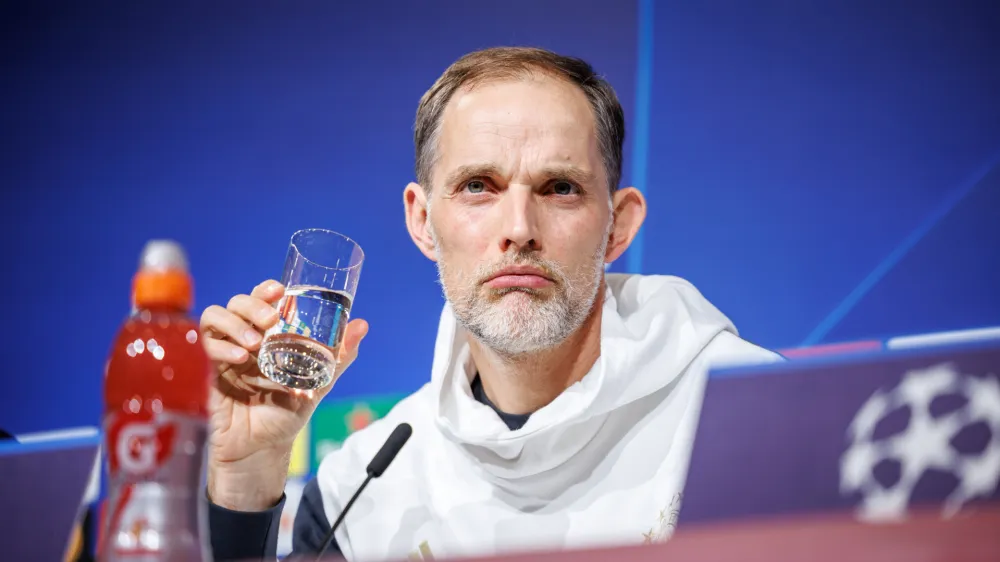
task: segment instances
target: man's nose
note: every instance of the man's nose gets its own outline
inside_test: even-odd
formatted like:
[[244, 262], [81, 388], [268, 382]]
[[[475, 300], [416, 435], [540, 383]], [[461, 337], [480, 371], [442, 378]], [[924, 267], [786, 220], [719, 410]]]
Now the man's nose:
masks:
[[500, 206], [502, 230], [500, 238], [501, 250], [505, 253], [512, 250], [516, 252], [527, 251], [537, 251], [541, 249], [541, 242], [538, 229], [538, 214], [531, 186], [510, 185], [506, 191]]

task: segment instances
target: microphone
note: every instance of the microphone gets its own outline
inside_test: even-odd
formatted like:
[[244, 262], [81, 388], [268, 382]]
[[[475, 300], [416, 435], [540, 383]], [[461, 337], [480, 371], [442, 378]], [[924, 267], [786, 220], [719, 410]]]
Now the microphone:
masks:
[[367, 476], [361, 485], [345, 506], [327, 534], [317, 554], [316, 560], [319, 561], [333, 540], [336, 530], [342, 522], [350, 508], [371, 480], [381, 476], [412, 434], [412, 427], [406, 422], [399, 424], [392, 432], [383, 445], [373, 458], [366, 468]]

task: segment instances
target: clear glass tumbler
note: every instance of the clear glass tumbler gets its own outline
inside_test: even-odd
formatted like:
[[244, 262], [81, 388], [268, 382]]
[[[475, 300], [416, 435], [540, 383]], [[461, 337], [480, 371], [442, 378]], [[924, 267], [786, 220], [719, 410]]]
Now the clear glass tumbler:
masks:
[[330, 384], [336, 371], [337, 360], [354, 299], [364, 257], [363, 251], [357, 243], [342, 234], [322, 229], [299, 230], [292, 236], [281, 281], [286, 287], [284, 295], [277, 305], [279, 319], [276, 325], [266, 331], [258, 357], [258, 364], [262, 373], [271, 380], [290, 388], [302, 390], [320, 389]]

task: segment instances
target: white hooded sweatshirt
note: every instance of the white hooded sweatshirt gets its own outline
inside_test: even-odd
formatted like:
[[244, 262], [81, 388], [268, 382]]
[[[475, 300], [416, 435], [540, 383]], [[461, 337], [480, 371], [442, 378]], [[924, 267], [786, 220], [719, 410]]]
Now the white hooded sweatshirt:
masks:
[[318, 480], [328, 521], [333, 522], [365, 477], [365, 467], [398, 423], [409, 422], [414, 434], [381, 478], [372, 481], [352, 508], [335, 537], [346, 559], [360, 561], [483, 555], [538, 549], [554, 549], [642, 543], [668, 538], [675, 524], [708, 368], [723, 365], [771, 362], [780, 357], [739, 338], [732, 323], [687, 282], [676, 277], [609, 274], [603, 307], [600, 357], [586, 376], [538, 411], [519, 429], [511, 431], [492, 409], [474, 398], [469, 385], [473, 376], [466, 333], [458, 324], [449, 305], [445, 306], [440, 320], [430, 382], [400, 402], [387, 416], [348, 438], [342, 448], [326, 456], [318, 470]]

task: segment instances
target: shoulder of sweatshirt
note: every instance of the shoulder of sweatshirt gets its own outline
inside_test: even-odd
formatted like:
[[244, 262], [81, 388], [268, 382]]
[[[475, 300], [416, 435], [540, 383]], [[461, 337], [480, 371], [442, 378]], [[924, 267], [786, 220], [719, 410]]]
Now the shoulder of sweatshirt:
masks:
[[[325, 497], [341, 496], [357, 487], [367, 474], [365, 468], [383, 445], [388, 437], [398, 424], [406, 422], [412, 426], [413, 432], [409, 442], [402, 448], [393, 464], [405, 464], [411, 460], [419, 447], [414, 446], [413, 441], [421, 441], [434, 429], [433, 400], [429, 383], [413, 393], [403, 398], [384, 416], [374, 421], [368, 426], [349, 435], [338, 449], [329, 453], [321, 460], [317, 473], [318, 480]], [[334, 482], [340, 486], [331, 486]]]
[[703, 360], [707, 368], [713, 369], [744, 366], [760, 365], [778, 362], [787, 361], [784, 357], [777, 353], [752, 343], [729, 331], [725, 331], [718, 334], [705, 348], [700, 355], [699, 359]]

